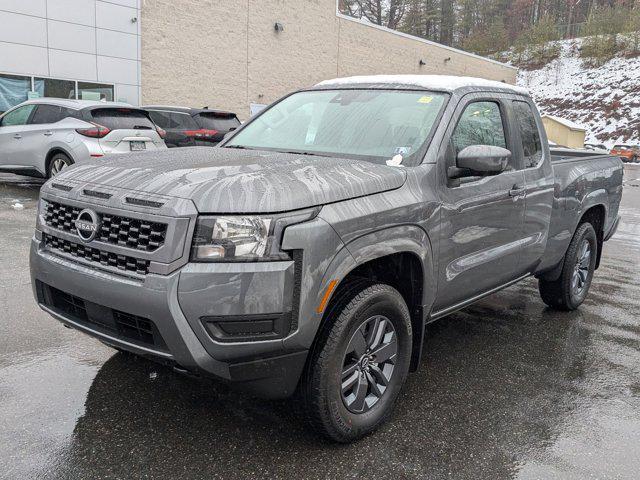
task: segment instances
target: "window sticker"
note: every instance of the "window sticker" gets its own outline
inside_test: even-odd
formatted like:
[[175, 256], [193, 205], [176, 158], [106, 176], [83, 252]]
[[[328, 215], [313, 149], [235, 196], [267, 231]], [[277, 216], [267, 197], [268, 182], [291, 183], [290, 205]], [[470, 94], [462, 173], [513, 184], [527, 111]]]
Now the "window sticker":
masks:
[[431, 103], [431, 102], [433, 99], [433, 97], [429, 96], [422, 96], [422, 97], [418, 99], [418, 103], [427, 104]]
[[388, 160], [386, 160], [386, 165], [391, 166], [395, 166], [400, 167], [402, 163], [403, 159], [402, 155], [398, 154]]
[[411, 150], [411, 146], [403, 146], [401, 147], [396, 147], [394, 152], [396, 155], [400, 155], [405, 156], [409, 154]]

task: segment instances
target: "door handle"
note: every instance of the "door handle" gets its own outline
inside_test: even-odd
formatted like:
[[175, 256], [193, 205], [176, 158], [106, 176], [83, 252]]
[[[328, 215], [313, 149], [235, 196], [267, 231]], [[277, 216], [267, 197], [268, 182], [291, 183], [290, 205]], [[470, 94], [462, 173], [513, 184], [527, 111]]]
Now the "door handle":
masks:
[[52, 136], [53, 134], [53, 132], [51, 131], [48, 131], [44, 132], [44, 135], [47, 136]]
[[23, 137], [19, 134], [16, 134], [12, 137], [15, 139], [20, 139]]
[[525, 187], [518, 185], [514, 185], [509, 191], [509, 196], [512, 197], [517, 197], [515, 198], [522, 196], [526, 193], [526, 191]]

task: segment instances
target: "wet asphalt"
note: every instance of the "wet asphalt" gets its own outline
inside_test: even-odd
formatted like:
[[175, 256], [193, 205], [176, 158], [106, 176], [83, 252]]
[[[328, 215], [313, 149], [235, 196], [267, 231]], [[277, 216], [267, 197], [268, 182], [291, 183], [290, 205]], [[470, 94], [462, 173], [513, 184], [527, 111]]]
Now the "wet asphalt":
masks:
[[616, 236], [606, 244], [602, 261], [585, 304], [577, 312], [561, 313], [548, 310], [538, 297], [536, 280], [528, 280], [492, 296], [429, 327], [421, 370], [410, 376], [391, 421], [373, 435], [351, 445], [336, 445], [323, 441], [305, 428], [294, 401], [267, 402], [249, 398], [215, 382], [189, 379], [151, 362], [121, 354], [78, 332], [66, 329], [35, 306], [29, 282], [28, 249], [34, 225], [39, 181], [0, 174], [0, 479], [53, 478], [286, 478], [573, 479], [640, 478], [640, 182], [640, 166], [626, 166], [622, 213], [624, 220]]

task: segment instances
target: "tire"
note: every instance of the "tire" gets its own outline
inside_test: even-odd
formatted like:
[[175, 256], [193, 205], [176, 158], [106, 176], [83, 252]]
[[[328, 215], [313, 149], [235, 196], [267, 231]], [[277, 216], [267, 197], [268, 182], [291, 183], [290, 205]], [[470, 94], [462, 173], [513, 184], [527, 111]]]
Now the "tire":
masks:
[[68, 156], [63, 153], [56, 153], [50, 160], [47, 166], [47, 178], [51, 178], [57, 175], [63, 169], [73, 164], [74, 163]]
[[336, 442], [345, 443], [359, 439], [378, 428], [389, 416], [408, 373], [411, 355], [412, 335], [410, 314], [404, 299], [398, 291], [387, 285], [360, 282], [348, 287], [343, 287], [325, 318], [325, 327], [321, 331], [311, 354], [301, 385], [302, 399], [308, 423], [318, 433]]
[[569, 245], [563, 261], [563, 268], [560, 276], [556, 281], [539, 280], [539, 290], [543, 301], [551, 308], [568, 311], [577, 309], [582, 304], [588, 293], [594, 273], [598, 250], [598, 245], [596, 233], [591, 223], [582, 223], [577, 229]]

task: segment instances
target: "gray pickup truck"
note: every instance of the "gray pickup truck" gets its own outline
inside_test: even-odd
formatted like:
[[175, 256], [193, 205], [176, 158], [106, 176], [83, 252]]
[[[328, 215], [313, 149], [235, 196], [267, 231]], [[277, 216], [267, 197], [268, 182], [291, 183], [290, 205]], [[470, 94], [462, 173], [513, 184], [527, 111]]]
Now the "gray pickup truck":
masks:
[[527, 277], [536, 276], [542, 299], [549, 307], [572, 311], [585, 300], [604, 245], [617, 229], [623, 170], [620, 158], [605, 155], [587, 156], [573, 151], [551, 154], [536, 106], [525, 91], [505, 84], [476, 79], [438, 76], [390, 76], [335, 79], [287, 96], [244, 125], [217, 148], [190, 148], [134, 154], [107, 162], [97, 160], [70, 167], [42, 187], [37, 224], [31, 251], [31, 272], [37, 304], [64, 324], [93, 336], [112, 347], [167, 363], [179, 371], [226, 380], [262, 397], [280, 398], [299, 393], [311, 426], [335, 441], [348, 442], [373, 430], [388, 417], [409, 372], [418, 368], [426, 324]]

